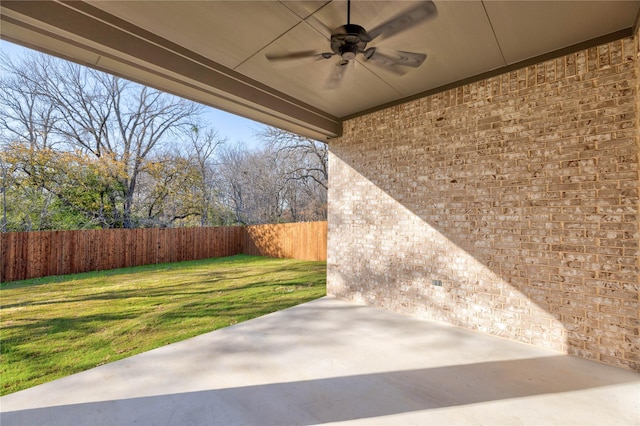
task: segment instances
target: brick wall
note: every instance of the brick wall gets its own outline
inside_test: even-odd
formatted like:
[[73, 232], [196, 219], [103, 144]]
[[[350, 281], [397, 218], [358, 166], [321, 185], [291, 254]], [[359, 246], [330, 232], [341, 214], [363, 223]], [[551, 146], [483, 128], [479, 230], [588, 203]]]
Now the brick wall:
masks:
[[639, 79], [638, 37], [620, 40], [346, 121], [342, 138], [331, 142], [328, 241], [328, 292], [339, 297], [522, 341], [627, 368], [640, 370], [638, 242], [639, 238]]

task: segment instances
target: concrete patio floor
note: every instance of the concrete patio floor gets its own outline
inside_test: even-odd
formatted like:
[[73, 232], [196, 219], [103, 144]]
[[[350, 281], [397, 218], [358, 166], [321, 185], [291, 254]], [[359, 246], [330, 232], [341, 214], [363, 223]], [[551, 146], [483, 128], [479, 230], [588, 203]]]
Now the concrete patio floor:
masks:
[[636, 425], [640, 424], [640, 374], [439, 323], [428, 322], [327, 297], [161, 348], [0, 398], [1, 425], [283, 425], [336, 423], [398, 425]]

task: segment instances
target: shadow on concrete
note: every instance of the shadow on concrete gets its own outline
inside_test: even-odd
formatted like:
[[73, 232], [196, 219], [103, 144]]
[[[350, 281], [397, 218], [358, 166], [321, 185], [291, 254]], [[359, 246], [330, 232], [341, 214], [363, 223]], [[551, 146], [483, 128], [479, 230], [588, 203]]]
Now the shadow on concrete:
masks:
[[[401, 371], [395, 371], [226, 388], [65, 405], [14, 411], [1, 413], [0, 420], [3, 426], [22, 424], [34, 425], [151, 424], [216, 424], [225, 425], [248, 424], [272, 425], [317, 424], [362, 419], [371, 419], [377, 417], [543, 395], [567, 393], [634, 382], [634, 376], [622, 370], [608, 369], [607, 373], [596, 376], [583, 373], [575, 364], [585, 362], [585, 369], [592, 363], [561, 355], [516, 360], [498, 361]], [[545, 419], [547, 405], [528, 402], [531, 411], [530, 418]], [[618, 420], [628, 418], [633, 424], [634, 414], [620, 405], [620, 413], [609, 412], [610, 418]]]

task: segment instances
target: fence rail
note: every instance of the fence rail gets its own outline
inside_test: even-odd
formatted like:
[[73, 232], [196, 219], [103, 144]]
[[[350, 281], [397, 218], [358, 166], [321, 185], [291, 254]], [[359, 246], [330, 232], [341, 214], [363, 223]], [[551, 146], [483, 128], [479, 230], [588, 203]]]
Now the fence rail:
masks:
[[5, 282], [40, 277], [170, 262], [229, 256], [242, 253], [309, 260], [326, 260], [326, 222], [313, 222], [273, 225], [260, 225], [245, 227], [217, 227], [195, 228], [90, 230], [0, 233], [0, 282]]

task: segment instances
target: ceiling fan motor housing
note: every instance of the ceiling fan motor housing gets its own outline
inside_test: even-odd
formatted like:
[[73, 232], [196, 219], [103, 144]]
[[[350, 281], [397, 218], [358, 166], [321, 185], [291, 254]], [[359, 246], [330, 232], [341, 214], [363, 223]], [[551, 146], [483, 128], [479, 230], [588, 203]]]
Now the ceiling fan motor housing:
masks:
[[363, 52], [371, 38], [363, 27], [353, 24], [346, 24], [334, 30], [331, 36], [331, 48], [334, 53], [339, 55], [344, 60], [353, 60], [357, 53]]

